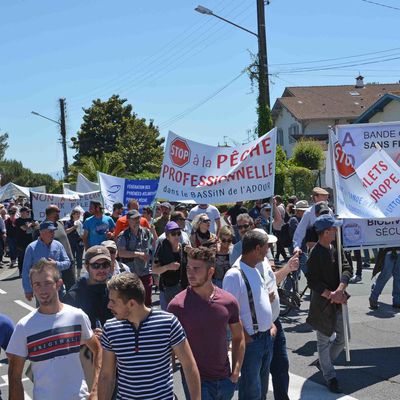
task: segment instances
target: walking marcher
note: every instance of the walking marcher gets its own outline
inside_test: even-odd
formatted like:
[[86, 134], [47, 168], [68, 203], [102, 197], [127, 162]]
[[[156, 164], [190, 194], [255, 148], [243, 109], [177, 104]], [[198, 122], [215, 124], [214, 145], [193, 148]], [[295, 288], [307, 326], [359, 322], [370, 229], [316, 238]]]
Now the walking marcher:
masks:
[[27, 247], [33, 240], [33, 233], [39, 224], [33, 220], [30, 215], [31, 211], [28, 207], [21, 207], [20, 212], [20, 217], [16, 219], [15, 223], [16, 227], [16, 239], [18, 262], [19, 276], [22, 277], [22, 270], [24, 261], [25, 251]]
[[122, 215], [124, 210], [124, 206], [122, 203], [118, 202], [113, 204], [113, 212], [112, 212], [111, 217], [113, 220], [115, 224]]
[[89, 210], [92, 216], [86, 219], [83, 224], [84, 232], [82, 237], [84, 244], [85, 250], [92, 246], [97, 245], [106, 240], [113, 238], [113, 233], [115, 226], [113, 219], [109, 216], [103, 215], [104, 210], [102, 204], [98, 201], [91, 201], [90, 203]]
[[187, 276], [186, 271], [187, 259], [187, 255], [184, 249], [184, 245], [180, 243], [181, 230], [179, 226], [176, 222], [170, 221], [165, 228], [166, 239], [161, 242], [156, 251], [154, 258], [153, 273], [160, 275], [159, 283], [160, 295], [160, 306], [162, 310], [166, 310], [168, 304], [174, 297], [174, 296], [187, 287]]
[[[307, 228], [311, 227], [314, 223], [317, 217], [315, 211], [315, 204], [322, 201], [327, 202], [329, 197], [329, 193], [325, 190], [319, 187], [314, 187], [312, 193], [312, 199], [314, 203], [311, 207], [306, 210], [301, 219], [297, 227], [293, 237], [293, 247], [295, 252], [301, 248], [306, 232]], [[331, 215], [332, 213], [331, 209], [330, 211]]]
[[264, 260], [268, 251], [268, 235], [255, 230], [250, 230], [242, 238], [242, 256], [226, 274], [223, 283], [223, 288], [232, 294], [238, 301], [240, 308], [240, 317], [243, 324], [246, 344], [246, 349], [239, 382], [239, 400], [258, 400], [265, 399], [268, 391], [268, 379], [273, 350], [273, 341], [271, 335], [276, 333], [276, 329], [273, 324], [273, 320], [270, 297], [266, 282], [255, 266]]
[[191, 246], [194, 247], [204, 246], [208, 247], [216, 245], [217, 238], [215, 234], [211, 233], [210, 229], [211, 221], [208, 216], [204, 213], [196, 215], [196, 216], [192, 223], [193, 229], [192, 233], [190, 237]]
[[[9, 318], [5, 315], [0, 313], [0, 354], [2, 349], [5, 351], [8, 345], [10, 339], [14, 330], [14, 325], [10, 318]], [[0, 389], [0, 400], [2, 400], [1, 391]]]
[[237, 225], [237, 216], [244, 213], [248, 213], [248, 212], [247, 208], [243, 206], [243, 201], [239, 201], [232, 207], [228, 209], [224, 215], [224, 219], [227, 225], [231, 226], [233, 228], [235, 236], [235, 242], [241, 239], [240, 238], [239, 232], [236, 225]]
[[374, 310], [378, 309], [378, 299], [389, 279], [393, 276], [392, 303], [393, 308], [397, 310], [400, 309], [400, 247], [392, 247], [392, 248], [379, 249], [375, 267], [373, 271], [373, 277], [379, 273], [379, 274], [376, 280], [372, 285], [371, 294], [369, 298], [370, 308]]
[[17, 257], [17, 228], [16, 224], [17, 214], [17, 207], [14, 206], [9, 208], [9, 218], [5, 222], [7, 238], [7, 242], [9, 251], [10, 261], [10, 267], [14, 267], [16, 265]]
[[[5, 252], [6, 241], [7, 235], [6, 229], [5, 222], [2, 216], [0, 216], [0, 268], [2, 268], [3, 261], [3, 257]], [[1, 211], [4, 210], [4, 205], [3, 208]]]
[[142, 282], [135, 274], [129, 273], [113, 276], [107, 285], [109, 290], [109, 306], [115, 317], [105, 323], [101, 340], [103, 351], [103, 360], [99, 383], [99, 400], [111, 400], [115, 385], [116, 375], [116, 368], [118, 364], [117, 385], [117, 398], [126, 400], [135, 399], [158, 400], [173, 400], [173, 380], [171, 364], [172, 349], [179, 359], [186, 377], [191, 400], [200, 400], [200, 379], [197, 367], [183, 329], [176, 317], [169, 313], [146, 307], [144, 303], [145, 299], [145, 292]]
[[155, 219], [154, 224], [157, 235], [160, 236], [164, 231], [166, 225], [170, 220], [170, 216], [172, 208], [171, 204], [167, 202], [164, 202], [160, 204], [161, 214], [161, 216]]
[[[124, 230], [128, 228], [128, 224], [127, 215], [125, 215], [118, 218], [114, 231], [114, 237], [116, 241], [118, 237]], [[127, 204], [127, 210], [128, 212], [134, 210], [139, 211], [139, 205], [138, 201], [134, 199], [130, 199]], [[140, 226], [150, 229], [150, 225], [146, 218], [142, 217], [140, 219]]]
[[110, 254], [111, 260], [111, 267], [110, 276], [115, 275], [126, 272], [131, 272], [129, 267], [124, 263], [118, 260], [118, 250], [115, 241], [111, 240], [108, 240], [103, 242], [102, 241], [101, 245], [107, 248]]
[[189, 222], [193, 222], [196, 216], [200, 214], [207, 214], [208, 218], [210, 221], [210, 227], [209, 229], [211, 233], [217, 235], [221, 226], [220, 213], [218, 209], [214, 206], [209, 204], [199, 204], [191, 209], [187, 218]]
[[[281, 236], [282, 225], [284, 224], [285, 212], [285, 208], [282, 197], [279, 195], [274, 196], [274, 200], [276, 204], [276, 208], [279, 214], [280, 218], [280, 222], [277, 226], [273, 228], [273, 234], [277, 237], [277, 241], [275, 259], [275, 264], [279, 265], [280, 261], [279, 257], [282, 256], [283, 260], [287, 262], [287, 256], [285, 248], [282, 243], [282, 234]], [[276, 220], [275, 213], [274, 215]]]
[[230, 261], [230, 255], [232, 251], [233, 245], [232, 247], [233, 238], [234, 234], [231, 227], [227, 226], [223, 226], [219, 231], [218, 240], [216, 245], [215, 264], [215, 269], [213, 277], [213, 283], [220, 288], [222, 288], [222, 282], [225, 275], [228, 270], [231, 266]]
[[[215, 251], [208, 248], [200, 247], [190, 249], [188, 253], [188, 262], [187, 271], [189, 287], [177, 295], [168, 305], [168, 311], [174, 314], [181, 323], [185, 331], [199, 371], [201, 380], [201, 399], [206, 400], [228, 400], [233, 397], [244, 356], [245, 344], [242, 325], [239, 316], [239, 306], [236, 299], [229, 293], [213, 285], [212, 278], [215, 271]], [[226, 337], [226, 333], [228, 326], [232, 335], [232, 369], [229, 364], [228, 354], [228, 345]], [[185, 378], [183, 375], [183, 384], [185, 391], [186, 399], [190, 400]]]
[[76, 280], [75, 261], [74, 257], [68, 238], [67, 234], [65, 230], [64, 225], [60, 220], [60, 208], [56, 205], [51, 205], [46, 208], [45, 214], [47, 221], [52, 221], [57, 228], [54, 235], [54, 239], [62, 244], [71, 262], [70, 268], [66, 269], [61, 272], [63, 281], [67, 290], [75, 284]]
[[[26, 358], [31, 361], [33, 377], [33, 398], [47, 400], [53, 399], [62, 400], [97, 398], [97, 385], [101, 362], [101, 347], [90, 327], [90, 322], [87, 316], [83, 311], [60, 302], [58, 293], [63, 284], [59, 272], [54, 263], [42, 258], [30, 271], [30, 282], [39, 305], [38, 309], [33, 311], [19, 321], [7, 347], [7, 354], [9, 361], [9, 383], [10, 399], [24, 399], [24, 392], [22, 381], [22, 375]], [[89, 396], [79, 356], [80, 346], [86, 344], [94, 354], [95, 371], [92, 390]]]
[[[343, 251], [333, 247], [332, 242], [336, 239], [337, 227], [341, 225], [341, 221], [336, 221], [330, 214], [319, 216], [316, 220], [314, 225], [318, 235], [318, 241], [311, 251], [307, 263], [308, 267], [307, 278], [308, 285], [312, 292], [307, 322], [316, 330], [317, 338], [318, 361], [313, 363], [321, 371], [330, 391], [336, 393], [342, 393], [333, 364], [345, 346], [343, 318], [341, 305], [347, 303], [348, 296], [345, 290], [352, 275], [352, 269], [342, 254], [342, 272], [340, 276], [338, 260], [338, 251]], [[331, 336], [335, 332], [335, 339], [331, 342]]]
[[[181, 234], [179, 237], [179, 242], [183, 245], [189, 245], [190, 243], [190, 239], [188, 235], [185, 231], [186, 224], [186, 220], [184, 215], [183, 212], [179, 211], [173, 211], [171, 214], [170, 218], [170, 222], [176, 222], [181, 230]], [[157, 252], [157, 249], [159, 245], [160, 245], [162, 241], [166, 239], [166, 235], [165, 230], [158, 238], [155, 247]]]
[[[71, 262], [62, 244], [54, 239], [55, 233], [57, 226], [51, 221], [43, 221], [39, 227], [39, 238], [35, 241], [29, 244], [25, 252], [22, 276], [22, 282], [25, 296], [28, 301], [31, 301], [33, 297], [33, 291], [30, 280], [30, 270], [40, 259], [44, 258], [48, 260], [48, 262], [54, 264], [60, 272], [69, 268], [71, 263]], [[61, 296], [64, 293], [60, 292]]]
[[145, 288], [146, 294], [146, 306], [150, 307], [152, 303], [151, 295], [152, 293], [152, 277], [150, 267], [150, 261], [152, 246], [152, 238], [149, 230], [140, 226], [140, 218], [141, 216], [137, 210], [132, 210], [128, 212], [127, 217], [129, 227], [120, 234], [117, 241], [117, 246], [120, 258], [130, 269], [130, 271], [136, 273], [141, 280]]
[[68, 239], [73, 257], [75, 261], [76, 265], [76, 270], [77, 278], [79, 278], [81, 274], [82, 266], [82, 261], [84, 246], [82, 238], [83, 232], [83, 225], [80, 220], [81, 216], [81, 211], [78, 209], [74, 209], [71, 213], [70, 219], [64, 222], [64, 226]]

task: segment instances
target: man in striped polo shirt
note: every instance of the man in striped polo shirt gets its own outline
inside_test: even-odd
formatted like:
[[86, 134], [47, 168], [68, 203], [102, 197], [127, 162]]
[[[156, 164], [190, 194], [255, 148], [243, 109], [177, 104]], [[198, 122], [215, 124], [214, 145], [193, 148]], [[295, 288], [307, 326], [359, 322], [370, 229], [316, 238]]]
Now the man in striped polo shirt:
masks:
[[109, 308], [116, 317], [107, 321], [104, 327], [101, 341], [103, 348], [103, 359], [101, 372], [99, 380], [99, 400], [111, 400], [115, 385], [115, 378], [116, 366], [118, 371], [117, 384], [117, 399], [124, 400], [134, 399], [139, 400], [170, 400], [174, 399], [173, 390], [173, 380], [171, 362], [172, 349], [181, 362], [188, 384], [191, 400], [200, 400], [200, 377], [195, 361], [181, 325], [175, 316], [165, 312], [145, 307], [145, 289], [139, 277], [133, 273], [126, 273], [112, 277], [108, 283], [109, 295]]

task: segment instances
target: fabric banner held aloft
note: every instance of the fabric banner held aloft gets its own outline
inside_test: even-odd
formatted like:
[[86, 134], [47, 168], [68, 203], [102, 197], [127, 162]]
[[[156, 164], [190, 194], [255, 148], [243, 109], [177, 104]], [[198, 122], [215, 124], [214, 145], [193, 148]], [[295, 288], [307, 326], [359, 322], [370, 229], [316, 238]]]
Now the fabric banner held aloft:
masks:
[[34, 219], [41, 221], [45, 219], [45, 211], [48, 206], [53, 204], [58, 206], [60, 210], [60, 219], [65, 219], [69, 217], [73, 209], [79, 206], [85, 211], [89, 210], [90, 201], [102, 201], [100, 192], [98, 191], [88, 193], [62, 194], [53, 194], [33, 192], [31, 190], [31, 203]]
[[157, 198], [175, 201], [193, 200], [197, 203], [211, 203], [234, 202], [242, 200], [254, 200], [269, 197], [274, 194], [275, 163], [276, 149], [276, 127], [263, 136], [247, 144], [235, 147], [219, 147], [207, 145], [192, 141], [171, 132], [168, 135], [157, 194]]
[[82, 174], [78, 173], [76, 185], [76, 191], [80, 193], [87, 193], [100, 190], [100, 187], [98, 183], [92, 182], [88, 179]]
[[154, 201], [158, 185], [158, 180], [133, 180], [124, 178], [116, 177], [99, 172], [98, 173], [98, 178], [100, 186], [100, 190], [103, 198], [104, 206], [107, 211], [112, 212], [114, 203], [119, 202], [125, 205], [131, 199], [136, 199], [139, 203], [140, 209], [145, 206], [150, 206]]

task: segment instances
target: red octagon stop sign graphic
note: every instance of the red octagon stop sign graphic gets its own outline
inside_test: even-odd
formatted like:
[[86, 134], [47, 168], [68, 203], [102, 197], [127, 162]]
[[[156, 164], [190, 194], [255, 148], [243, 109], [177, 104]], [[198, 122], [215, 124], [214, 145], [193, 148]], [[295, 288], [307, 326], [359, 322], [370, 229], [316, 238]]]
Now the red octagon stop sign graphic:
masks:
[[191, 152], [189, 147], [186, 142], [186, 141], [179, 138], [175, 138], [171, 143], [170, 150], [170, 157], [172, 162], [175, 166], [182, 167], [186, 165], [190, 160], [190, 156]]

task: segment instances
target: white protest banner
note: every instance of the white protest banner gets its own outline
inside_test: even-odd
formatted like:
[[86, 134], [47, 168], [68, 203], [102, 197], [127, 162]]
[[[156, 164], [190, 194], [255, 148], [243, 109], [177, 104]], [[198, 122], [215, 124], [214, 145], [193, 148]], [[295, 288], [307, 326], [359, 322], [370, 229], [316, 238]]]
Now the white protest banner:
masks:
[[356, 174], [361, 180], [364, 187], [379, 208], [386, 217], [400, 217], [400, 168], [387, 154], [384, 150], [378, 150], [369, 157], [360, 165], [356, 169]]
[[65, 194], [54, 194], [31, 192], [31, 204], [34, 218], [40, 221], [45, 219], [45, 211], [48, 206], [53, 204], [58, 206], [60, 210], [60, 219], [64, 219], [69, 217], [72, 210], [76, 207], [80, 206], [85, 211], [89, 210], [90, 201], [98, 201], [102, 202], [101, 195], [99, 191], [88, 193], [79, 193], [67, 195]]
[[385, 217], [381, 210], [377, 207], [374, 201], [363, 186], [362, 182], [357, 175], [350, 159], [344, 151], [342, 147], [331, 131], [329, 147], [332, 154], [333, 166], [332, 171], [335, 185], [336, 205], [336, 212], [339, 218], [381, 218]]
[[343, 246], [346, 248], [357, 247], [355, 248], [366, 247], [374, 247], [378, 248], [383, 247], [395, 247], [399, 245], [400, 241], [400, 219], [393, 219], [389, 218], [384, 220], [368, 219], [345, 219], [342, 227], [343, 237]]
[[158, 180], [135, 180], [117, 177], [98, 172], [98, 178], [104, 203], [104, 207], [107, 211], [112, 212], [114, 203], [119, 202], [126, 205], [130, 199], [136, 199], [139, 203], [140, 209], [145, 206], [150, 206], [154, 200], [156, 193], [158, 184]]
[[173, 201], [193, 200], [199, 203], [212, 203], [233, 202], [243, 200], [254, 200], [272, 196], [274, 192], [275, 159], [276, 153], [276, 127], [270, 132], [254, 141], [244, 145], [235, 147], [218, 147], [206, 145], [183, 138], [171, 132], [168, 135], [157, 194], [157, 198]]
[[78, 172], [76, 187], [76, 191], [80, 193], [87, 193], [100, 190], [100, 187], [98, 183], [92, 182], [88, 179], [82, 174]]

